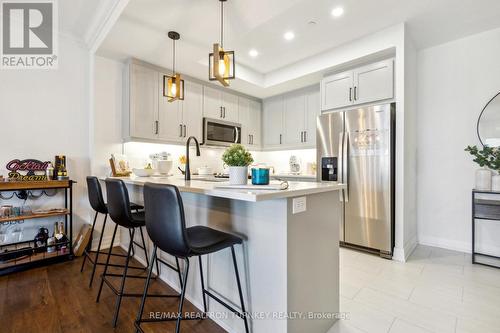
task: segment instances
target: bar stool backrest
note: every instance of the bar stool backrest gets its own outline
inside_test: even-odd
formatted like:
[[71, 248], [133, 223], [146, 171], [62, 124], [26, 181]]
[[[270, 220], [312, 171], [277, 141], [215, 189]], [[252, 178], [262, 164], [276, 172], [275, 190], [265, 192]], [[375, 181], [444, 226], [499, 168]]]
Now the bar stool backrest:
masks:
[[97, 177], [91, 176], [87, 176], [86, 178], [88, 190], [88, 196], [91, 207], [96, 211], [102, 214], [107, 214], [107, 208], [103, 198], [102, 190], [101, 186]]
[[144, 186], [144, 199], [146, 228], [150, 238], [154, 244], [163, 251], [172, 255], [183, 258], [188, 257], [191, 251], [187, 236], [183, 203], [180, 193], [177, 187], [173, 185], [146, 183]]
[[105, 180], [106, 185], [108, 213], [112, 220], [117, 224], [124, 227], [131, 228], [136, 226], [136, 223], [134, 223], [131, 211], [128, 191], [125, 184], [122, 180], [118, 179], [113, 179], [109, 178]]

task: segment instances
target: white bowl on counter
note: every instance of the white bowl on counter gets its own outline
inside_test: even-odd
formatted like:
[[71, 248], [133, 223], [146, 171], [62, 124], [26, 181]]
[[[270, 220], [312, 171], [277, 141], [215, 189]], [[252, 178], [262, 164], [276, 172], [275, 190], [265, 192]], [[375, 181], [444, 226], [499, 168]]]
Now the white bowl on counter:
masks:
[[156, 160], [156, 165], [157, 169], [156, 170], [158, 173], [162, 175], [166, 175], [170, 174], [171, 170], [173, 166], [173, 161], [171, 160], [158, 160], [157, 162]]
[[137, 168], [133, 168], [132, 171], [135, 176], [140, 177], [148, 177], [154, 174], [155, 170], [153, 169], [148, 169], [140, 168], [142, 169]]

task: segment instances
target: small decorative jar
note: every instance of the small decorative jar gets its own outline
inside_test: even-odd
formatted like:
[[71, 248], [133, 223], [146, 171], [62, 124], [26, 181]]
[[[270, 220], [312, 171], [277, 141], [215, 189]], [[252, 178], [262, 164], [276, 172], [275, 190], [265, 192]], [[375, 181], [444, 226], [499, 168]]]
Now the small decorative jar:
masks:
[[259, 167], [259, 166], [251, 169], [252, 173], [252, 184], [255, 185], [268, 185], [269, 183], [269, 168], [265, 167]]
[[493, 175], [491, 181], [491, 190], [496, 192], [500, 192], [500, 175], [496, 174], [497, 175]]
[[492, 180], [492, 174], [490, 170], [485, 168], [480, 169], [476, 170], [475, 177], [475, 188], [478, 190], [491, 190]]

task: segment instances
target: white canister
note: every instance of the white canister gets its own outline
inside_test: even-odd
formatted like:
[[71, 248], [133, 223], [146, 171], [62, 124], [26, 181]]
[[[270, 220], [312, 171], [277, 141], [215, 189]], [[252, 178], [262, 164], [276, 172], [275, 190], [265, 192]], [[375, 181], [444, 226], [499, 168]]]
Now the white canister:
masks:
[[247, 184], [248, 180], [248, 167], [246, 166], [230, 166], [229, 169], [229, 183], [232, 185], [243, 185]]
[[476, 170], [475, 177], [475, 189], [478, 190], [491, 190], [492, 175], [491, 171], [485, 168], [480, 169]]
[[493, 177], [492, 175], [491, 186], [491, 190], [496, 192], [500, 192], [500, 175], [494, 175]]

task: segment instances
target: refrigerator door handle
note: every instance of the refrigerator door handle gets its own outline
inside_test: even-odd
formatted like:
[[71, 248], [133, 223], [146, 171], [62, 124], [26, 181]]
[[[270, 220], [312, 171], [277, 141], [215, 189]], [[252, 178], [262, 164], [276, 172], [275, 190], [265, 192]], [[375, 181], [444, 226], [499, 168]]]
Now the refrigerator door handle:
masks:
[[[344, 183], [343, 163], [344, 157], [343, 152], [344, 132], [340, 132], [339, 135], [338, 159], [337, 164], [337, 169], [338, 167], [337, 174], [337, 181], [340, 183]], [[344, 203], [344, 190], [340, 191], [339, 190], [340, 197], [340, 201]]]
[[345, 202], [349, 202], [349, 132], [344, 132], [343, 137], [342, 159], [342, 168], [343, 174], [342, 176], [343, 182], [346, 186], [344, 198]]

